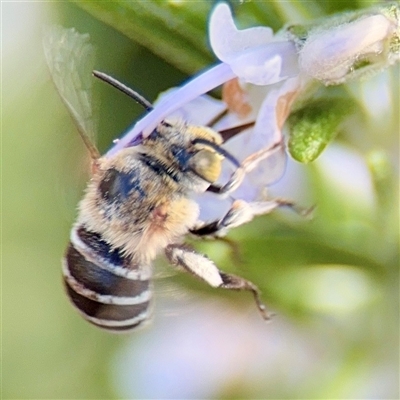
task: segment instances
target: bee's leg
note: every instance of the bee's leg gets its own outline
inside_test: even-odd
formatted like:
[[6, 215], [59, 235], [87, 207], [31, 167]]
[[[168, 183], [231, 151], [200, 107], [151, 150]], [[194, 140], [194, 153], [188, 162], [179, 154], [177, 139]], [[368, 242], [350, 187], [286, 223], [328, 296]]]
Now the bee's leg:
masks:
[[222, 195], [226, 195], [234, 191], [239, 187], [243, 180], [246, 174], [253, 170], [262, 161], [269, 157], [278, 150], [282, 148], [283, 144], [281, 142], [277, 142], [267, 148], [264, 148], [252, 154], [243, 160], [239, 167], [234, 171], [229, 180], [225, 184], [221, 186], [215, 185], [210, 185], [207, 191], [218, 194]]
[[185, 245], [175, 244], [167, 246], [165, 253], [168, 259], [174, 266], [187, 271], [206, 282], [211, 286], [217, 288], [221, 288], [233, 290], [243, 290], [250, 291], [253, 295], [258, 309], [265, 320], [269, 320], [272, 315], [267, 312], [265, 305], [261, 302], [259, 290], [255, 284], [238, 276], [225, 273], [219, 270], [213, 262], [205, 256], [196, 252]]
[[239, 226], [251, 221], [256, 216], [267, 214], [279, 207], [289, 207], [302, 215], [307, 215], [312, 209], [301, 209], [297, 207], [295, 203], [289, 200], [281, 199], [271, 199], [271, 200], [252, 202], [247, 202], [243, 200], [235, 200], [226, 214], [222, 218], [207, 223], [203, 223], [190, 230], [190, 233], [199, 236], [216, 236], [221, 237], [225, 236], [228, 230]]

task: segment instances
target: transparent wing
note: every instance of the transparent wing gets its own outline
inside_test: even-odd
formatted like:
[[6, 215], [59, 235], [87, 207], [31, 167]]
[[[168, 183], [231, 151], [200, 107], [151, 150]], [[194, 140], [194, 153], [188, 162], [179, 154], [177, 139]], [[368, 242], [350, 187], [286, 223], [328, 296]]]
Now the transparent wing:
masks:
[[55, 85], [63, 101], [67, 107], [74, 121], [81, 136], [93, 157], [98, 158], [99, 154], [94, 144], [96, 128], [93, 116], [92, 85], [92, 72], [94, 67], [95, 55], [95, 51], [94, 46], [90, 44], [90, 38], [88, 34], [80, 34], [74, 28], [68, 29], [58, 26], [51, 26], [44, 29], [43, 44], [45, 57]]

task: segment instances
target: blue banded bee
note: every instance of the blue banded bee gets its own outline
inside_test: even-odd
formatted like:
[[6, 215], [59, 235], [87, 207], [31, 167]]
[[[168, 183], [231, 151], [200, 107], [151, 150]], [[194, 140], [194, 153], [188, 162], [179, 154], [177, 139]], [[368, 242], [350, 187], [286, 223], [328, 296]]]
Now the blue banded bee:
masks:
[[[190, 196], [195, 193], [213, 192], [216, 196], [233, 192], [241, 183], [246, 173], [275, 150], [280, 143], [247, 158], [241, 163], [223, 148], [223, 135], [227, 137], [240, 131], [238, 127], [219, 133], [207, 127], [190, 125], [183, 121], [162, 120], [149, 136], [140, 140], [136, 145], [124, 148], [112, 156], [100, 156], [91, 139], [90, 85], [81, 82], [84, 78], [75, 69], [92, 54], [87, 35], [81, 35], [72, 30], [53, 28], [45, 37], [44, 46], [47, 60], [57, 88], [69, 109], [92, 158], [92, 175], [84, 196], [79, 205], [78, 217], [72, 229], [69, 243], [63, 261], [63, 277], [67, 293], [71, 301], [85, 319], [96, 326], [111, 331], [128, 331], [148, 321], [152, 299], [152, 262], [162, 250], [172, 265], [189, 272], [215, 287], [250, 291], [264, 319], [270, 317], [260, 299], [258, 287], [241, 277], [221, 272], [209, 258], [196, 252], [182, 242], [186, 234], [201, 236], [222, 236], [230, 229], [251, 220], [254, 216], [267, 213], [278, 206], [292, 206], [291, 202], [276, 199], [249, 203], [236, 199], [226, 214], [215, 221], [203, 222], [198, 220], [199, 206]], [[94, 71], [94, 75], [132, 97], [151, 113], [152, 105], [137, 93], [104, 73]], [[217, 185], [224, 159], [235, 167], [232, 177], [223, 185]], [[77, 109], [84, 106], [84, 111]]]

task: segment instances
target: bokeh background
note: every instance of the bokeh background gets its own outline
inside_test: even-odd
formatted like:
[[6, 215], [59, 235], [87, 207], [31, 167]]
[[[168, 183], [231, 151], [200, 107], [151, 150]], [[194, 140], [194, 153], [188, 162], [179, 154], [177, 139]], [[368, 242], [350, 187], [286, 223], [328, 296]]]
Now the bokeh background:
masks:
[[[196, 243], [224, 270], [239, 274], [259, 284], [268, 307], [278, 314], [269, 325], [261, 320], [249, 295], [213, 290], [189, 276], [173, 273], [159, 261], [155, 281], [157, 292], [153, 322], [146, 328], [127, 336], [106, 334], [83, 321], [68, 303], [61, 283], [60, 262], [88, 174], [88, 155], [52, 83], [45, 64], [41, 42], [43, 27], [55, 23], [89, 33], [97, 51], [96, 68], [119, 78], [153, 101], [160, 92], [174, 86], [214, 60], [207, 43], [206, 24], [212, 2], [173, 1], [115, 2], [2, 2], [2, 322], [2, 399], [77, 399], [152, 398], [156, 399], [233, 398], [347, 398], [399, 399], [398, 171], [399, 97], [399, 69], [397, 65], [362, 82], [352, 82], [343, 88], [358, 104], [357, 111], [342, 124], [338, 136], [315, 163], [303, 166], [291, 161], [285, 178], [271, 189], [273, 194], [289, 196], [303, 205], [318, 205], [312, 221], [283, 211], [261, 218], [231, 233], [230, 238], [238, 244], [238, 255], [225, 243]], [[285, 23], [303, 22], [340, 11], [371, 6], [374, 2], [353, 1], [343, 2], [248, 2], [232, 2], [240, 26], [245, 27], [260, 23], [278, 29]], [[99, 100], [98, 145], [102, 151], [142, 113], [140, 107], [111, 88], [95, 82], [96, 95]]]

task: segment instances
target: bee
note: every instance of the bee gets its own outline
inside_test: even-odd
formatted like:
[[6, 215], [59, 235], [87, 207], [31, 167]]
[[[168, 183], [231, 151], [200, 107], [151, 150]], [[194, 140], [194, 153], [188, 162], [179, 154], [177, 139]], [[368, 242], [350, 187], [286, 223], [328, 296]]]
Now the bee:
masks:
[[[199, 206], [191, 195], [211, 191], [215, 196], [232, 193], [240, 184], [247, 172], [276, 149], [279, 143], [240, 162], [223, 148], [223, 134], [228, 136], [239, 131], [238, 127], [219, 133], [208, 127], [192, 125], [184, 121], [161, 120], [148, 137], [142, 137], [136, 145], [124, 148], [111, 156], [101, 156], [90, 138], [90, 87], [83, 83], [82, 75], [74, 71], [83, 59], [88, 59], [92, 52], [87, 35], [81, 35], [70, 29], [53, 28], [46, 36], [44, 46], [47, 60], [57, 88], [69, 109], [92, 158], [92, 174], [83, 198], [79, 204], [78, 213], [62, 263], [63, 280], [70, 300], [82, 316], [92, 324], [109, 331], [120, 332], [129, 331], [141, 325], [149, 319], [152, 302], [152, 262], [162, 251], [173, 266], [189, 272], [216, 288], [251, 291], [263, 319], [271, 318], [261, 300], [257, 286], [244, 278], [221, 271], [210, 259], [188, 247], [183, 241], [185, 235], [206, 236], [224, 236], [228, 230], [251, 220], [254, 216], [267, 213], [278, 206], [292, 206], [291, 201], [273, 200], [250, 203], [237, 199], [225, 215], [215, 221], [199, 222]], [[94, 75], [132, 97], [149, 112], [154, 108], [149, 102], [131, 89], [104, 73], [93, 71]], [[216, 185], [225, 159], [235, 167], [231, 177], [224, 185]], [[77, 108], [83, 105], [87, 110], [82, 112]]]

